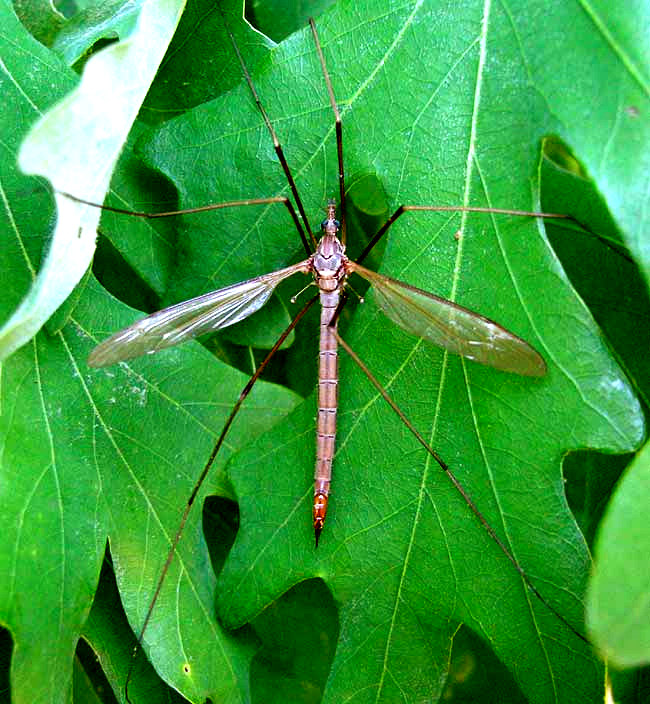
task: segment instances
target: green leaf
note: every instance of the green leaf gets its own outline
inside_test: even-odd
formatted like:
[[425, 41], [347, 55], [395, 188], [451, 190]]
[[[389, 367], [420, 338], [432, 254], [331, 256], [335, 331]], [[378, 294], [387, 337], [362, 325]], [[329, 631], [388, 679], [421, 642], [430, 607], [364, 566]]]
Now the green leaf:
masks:
[[50, 46], [53, 40], [60, 28], [65, 22], [65, 18], [54, 4], [45, 0], [15, 0], [13, 7], [15, 12], [20, 20], [28, 29], [33, 36], [46, 46]]
[[[88, 617], [108, 538], [120, 582], [121, 595], [135, 625], [142, 622], [142, 580], [158, 578], [178, 517], [175, 495], [187, 500], [195, 469], [206, 461], [231, 405], [248, 378], [215, 360], [195, 343], [170, 355], [162, 365], [128, 367], [90, 372], [85, 364], [90, 349], [108, 333], [134, 320], [134, 315], [91, 281], [80, 297], [65, 326], [52, 335], [42, 332], [3, 364], [0, 433], [3, 448], [0, 487], [5, 512], [0, 553], [3, 596], [0, 609], [2, 623], [10, 630], [14, 645], [11, 662], [11, 693], [14, 702], [67, 702], [70, 698], [75, 646]], [[15, 121], [5, 129], [7, 154], [1, 163], [3, 188], [2, 265], [5, 293], [1, 303], [3, 320], [10, 315], [34, 277], [51, 216], [50, 199], [38, 182], [19, 173], [14, 162], [19, 143], [33, 118], [54, 98], [53, 86], [69, 84], [69, 76], [52, 55], [30, 39], [3, 4], [3, 26], [13, 33], [2, 46], [4, 93], [8, 108], [2, 119]], [[214, 617], [214, 581], [200, 527], [200, 515], [193, 515], [187, 527], [189, 540], [183, 550], [183, 576], [166, 582], [165, 593], [188, 590], [184, 613], [189, 623], [202, 623], [203, 635], [197, 630], [194, 635], [214, 644], [214, 669], [197, 689], [225, 702], [246, 700], [248, 664], [253, 653], [250, 643], [223, 633]], [[262, 383], [255, 390], [205, 489], [230, 496], [231, 490], [219, 473], [231, 452], [267, 428], [296, 404], [293, 394]], [[79, 193], [84, 176], [65, 186]], [[120, 699], [124, 697], [123, 676], [115, 690]]]
[[600, 529], [596, 547], [597, 567], [590, 585], [588, 610], [590, 630], [598, 647], [618, 668], [647, 664], [650, 659], [649, 598], [648, 586], [650, 579], [647, 561], [639, 559], [639, 555], [650, 543], [650, 533], [646, 511], [650, 488], [650, 449], [647, 444], [643, 450], [629, 466], [620, 482]]
[[192, 0], [184, 13], [156, 80], [147, 97], [140, 116], [151, 124], [157, 124], [224, 93], [240, 82], [241, 72], [237, 58], [232, 48], [231, 40], [224, 26], [222, 12], [229, 16], [236, 40], [245, 53], [249, 70], [254, 70], [257, 64], [264, 62], [273, 43], [259, 33], [237, 21], [241, 19], [243, 12], [242, 3], [221, 3], [223, 7], [211, 0]]
[[[103, 210], [98, 231], [109, 240], [130, 268], [128, 274], [132, 281], [132, 268], [158, 297], [163, 297], [174, 267], [177, 245], [173, 222], [169, 219], [128, 218], [128, 227], [124, 226], [125, 216]], [[150, 133], [150, 128], [141, 121], [135, 120], [123, 152], [112, 175], [109, 193], [105, 201], [108, 206], [127, 210], [146, 211], [150, 209], [152, 193], [156, 193], [156, 202], [166, 201], [170, 209], [175, 208], [175, 192], [164, 179], [156, 178], [144, 164], [137, 150], [138, 142]], [[130, 280], [128, 288], [133, 287]]]
[[[352, 364], [342, 360], [341, 413], [331, 515], [317, 555], [309, 544], [310, 467], [300, 460], [311, 451], [315, 400], [311, 399], [273, 437], [265, 436], [230, 468], [242, 511], [242, 530], [220, 579], [219, 608], [224, 621], [234, 627], [250, 620], [295, 582], [315, 574], [326, 580], [340, 608], [341, 635], [324, 700], [427, 700], [438, 696], [456, 623], [463, 620], [479, 633], [510, 668], [530, 701], [594, 701], [602, 678], [589, 650], [528, 592], [512, 568], [447, 483]], [[454, 236], [463, 219], [412, 214], [401, 219], [390, 232], [382, 271], [480, 310], [526, 338], [539, 348], [551, 367], [547, 378], [539, 382], [505, 376], [443, 355], [387, 325], [370, 300], [357, 314], [348, 339], [413, 421], [455, 470], [480, 508], [551, 603], [572, 623], [580, 624], [589, 557], [563, 497], [560, 463], [567, 450], [585, 446], [619, 452], [640, 442], [643, 425], [637, 402], [607, 352], [589, 314], [572, 292], [537, 225], [494, 217], [468, 217], [459, 241]], [[428, 3], [384, 12], [356, 6], [346, 17], [346, 5], [318, 23], [343, 116], [348, 174], [375, 168], [392, 202], [490, 205], [534, 210], [541, 137], [557, 131], [595, 173], [590, 157], [598, 148], [578, 120], [596, 76], [571, 74], [571, 65], [581, 65], [578, 45], [569, 47], [575, 60], [551, 66], [527, 28], [535, 25], [535, 6], [503, 14], [494, 6], [482, 26], [480, 13], [451, 28]], [[324, 189], [317, 180], [334, 158], [333, 125], [318, 128], [314, 114], [329, 115], [325, 88], [303, 95], [318, 83], [318, 63], [307, 64], [309, 36], [286, 43], [272, 75], [256, 75], [256, 86], [277, 126], [302, 191], [315, 200], [337, 189], [332, 177]], [[618, 61], [583, 18], [545, 16], [544, 27], [580, 26], [579, 39], [616, 73]], [[245, 140], [262, 145], [262, 136], [243, 124], [230, 162], [223, 156], [224, 179], [234, 180]], [[290, 75], [301, 73], [294, 109], [286, 105]], [[260, 484], [259, 465], [287, 468]], [[601, 119], [617, 113], [619, 102], [603, 102]], [[629, 102], [642, 101], [634, 84], [624, 84]], [[641, 127], [631, 118], [620, 126], [632, 134]], [[199, 123], [213, 125], [206, 106]], [[281, 192], [281, 181], [271, 181], [270, 194]], [[185, 146], [207, 141], [185, 137]], [[550, 107], [538, 97], [551, 94]]]
[[333, 4], [335, 0], [310, 0], [306, 3], [302, 0], [253, 0], [245, 4], [246, 19], [252, 24], [272, 39], [278, 42], [307, 25], [309, 18], [318, 16], [328, 7]]
[[[249, 689], [250, 637], [225, 632], [215, 623], [214, 604], [229, 627], [251, 622], [287, 590], [312, 576], [323, 580], [338, 607], [339, 639], [324, 690], [323, 701], [435, 701], [441, 694], [457, 624], [466, 623], [510, 670], [527, 700], [534, 702], [595, 701], [602, 696], [603, 672], [592, 651], [533, 596], [448, 482], [349, 359], [342, 358], [338, 447], [329, 517], [317, 552], [311, 528], [315, 398], [297, 406], [288, 392], [262, 387], [246, 402], [219, 468], [232, 456], [229, 473], [241, 511], [241, 529], [216, 586], [205, 549], [196, 505], [145, 637], [145, 647], [160, 675], [193, 701], [266, 699], [264, 690]], [[317, 22], [342, 116], [347, 182], [375, 174], [392, 210], [403, 202], [536, 209], [542, 137], [558, 134], [593, 176], [636, 258], [643, 253], [644, 174], [648, 174], [645, 73], [615, 23], [604, 16], [546, 3], [462, 5], [451, 13], [434, 2], [341, 2]], [[531, 342], [550, 365], [546, 379], [522, 379], [453, 358], [400, 331], [377, 310], [370, 291], [364, 306], [347, 308], [341, 326], [344, 336], [450, 466], [549, 603], [580, 631], [590, 558], [564, 496], [560, 461], [575, 447], [627, 452], [639, 444], [644, 426], [638, 403], [586, 308], [574, 293], [546, 240], [542, 224], [513, 218], [409, 213], [388, 232], [380, 271], [481, 311]], [[108, 533], [123, 605], [134, 630], [139, 631], [180, 512], [244, 380], [195, 345], [106, 370], [89, 371], [82, 365], [93, 343], [133, 318], [92, 284], [83, 295], [68, 327], [50, 340], [43, 335], [6, 363], [3, 382], [4, 504], [14, 517], [0, 573], [14, 577], [5, 587], [2, 617], [16, 641], [13, 694], [37, 679], [64, 698], [74, 641], [87, 615]], [[271, 142], [245, 84], [168, 122], [142, 147], [146, 160], [175, 182], [180, 207], [288, 193]], [[327, 198], [338, 194], [333, 116], [311, 36], [304, 30], [261, 59], [252, 78], [283, 145], [314, 229]], [[283, 206], [262, 206], [178, 219], [178, 269], [159, 278], [157, 288], [171, 301], [263, 273], [305, 256]], [[288, 383], [303, 390], [315, 376], [314, 327], [305, 319], [297, 333], [309, 336], [280, 357]], [[313, 649], [331, 652], [307, 606], [295, 604], [295, 612], [314, 627]], [[201, 493], [233, 494], [219, 473]], [[304, 673], [289, 669], [300, 701]], [[62, 648], [39, 659], [38, 643]], [[170, 209], [154, 190], [150, 208]], [[14, 258], [7, 269], [23, 276], [24, 263]], [[306, 282], [289, 282], [285, 301]], [[152, 271], [170, 264], [155, 256]], [[264, 310], [250, 324], [265, 326]], [[209, 95], [208, 80], [195, 93]], [[359, 252], [351, 232], [349, 250]]]
[[[12, 519], [3, 532], [3, 621], [9, 625], [17, 646], [12, 664], [15, 701], [37, 701], [35, 681], [55, 700], [64, 700], [75, 640], [87, 617], [108, 535], [123, 602], [137, 623], [142, 621], [148, 590], [143, 584], [157, 578], [178, 519], [178, 505], [171, 498], [179, 492], [187, 499], [194, 477], [192, 470], [206, 461], [220, 428], [247, 377], [219, 363], [197, 345], [189, 345], [162, 360], [142, 360], [134, 367], [125, 365], [111, 370], [89, 371], [84, 363], [90, 350], [109, 330], [122, 327], [134, 318], [94, 285], [87, 288], [68, 326], [50, 339], [44, 334], [4, 364], [2, 436], [4, 440], [2, 498]], [[220, 643], [213, 664], [221, 674], [210, 674], [213, 684], [197, 684], [215, 696], [228, 691], [245, 692], [249, 648], [221, 632], [212, 615], [214, 583], [200, 529], [200, 513], [194, 512], [187, 527], [187, 536], [160, 599], [176, 599], [180, 588], [185, 618], [191, 623], [202, 621], [207, 633], [193, 635]], [[222, 467], [229, 454], [280, 417], [295, 403], [287, 392], [261, 385], [254, 394], [215, 469]], [[208, 490], [228, 495], [229, 490], [215, 472]], [[45, 634], [56, 628], [60, 635], [44, 650]], [[17, 605], [32, 603], [36, 610]], [[224, 667], [232, 680], [224, 680]], [[161, 610], [156, 621], [165, 621]]]
[[[85, 273], [92, 260], [100, 211], [59, 195], [76, 182], [75, 196], [93, 202], [102, 201], [118, 156], [172, 35], [182, 8], [183, 0], [152, 0], [144, 4], [137, 24], [128, 38], [95, 55], [89, 61], [80, 84], [35, 124], [21, 147], [19, 161], [23, 172], [45, 176], [59, 193], [56, 197], [58, 212], [57, 226], [48, 244], [47, 252], [38, 273], [20, 305], [0, 331], [0, 358], [5, 358], [29, 340], [69, 295]], [[24, 73], [31, 77], [31, 57], [25, 50], [22, 54], [7, 42], [7, 52], [15, 61], [7, 78], [11, 91], [30, 113], [39, 113], [40, 109], [21, 88], [19, 78]], [[36, 79], [48, 105], [63, 93], [52, 94], [52, 85], [45, 86]], [[14, 31], [21, 34], [15, 17], [4, 8]], [[54, 74], [63, 73], [69, 81], [66, 68], [58, 62]]]
[[109, 41], [117, 39], [125, 39], [132, 33], [142, 8], [144, 0], [140, 0], [134, 3], [127, 0], [109, 0], [100, 4], [93, 4], [74, 14], [70, 20], [64, 24], [57, 36], [52, 48], [61, 56], [68, 65], [73, 65], [93, 48], [94, 44], [103, 40]]
[[123, 613], [119, 599], [119, 595], [112, 570], [105, 561], [91, 611], [84, 627], [83, 636], [92, 650], [94, 658], [98, 660], [106, 677], [119, 701], [127, 701], [125, 695], [125, 685], [130, 668], [133, 668], [133, 675], [129, 683], [128, 694], [132, 704], [147, 701], [185, 701], [180, 695], [167, 687], [157, 676], [141, 649], [137, 652], [137, 661], [133, 663], [133, 656], [136, 640]]

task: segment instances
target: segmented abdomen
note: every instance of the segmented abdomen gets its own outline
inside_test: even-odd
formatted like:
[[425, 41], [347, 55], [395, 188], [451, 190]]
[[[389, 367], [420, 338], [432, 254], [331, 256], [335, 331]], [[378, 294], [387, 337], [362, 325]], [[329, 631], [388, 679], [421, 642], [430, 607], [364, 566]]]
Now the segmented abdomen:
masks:
[[338, 347], [336, 338], [333, 333], [337, 323], [331, 329], [330, 324], [339, 302], [339, 290], [320, 293], [321, 310], [319, 356], [318, 407], [314, 499], [314, 527], [317, 539], [325, 519], [330, 486], [335, 445], [337, 408], [338, 402]]

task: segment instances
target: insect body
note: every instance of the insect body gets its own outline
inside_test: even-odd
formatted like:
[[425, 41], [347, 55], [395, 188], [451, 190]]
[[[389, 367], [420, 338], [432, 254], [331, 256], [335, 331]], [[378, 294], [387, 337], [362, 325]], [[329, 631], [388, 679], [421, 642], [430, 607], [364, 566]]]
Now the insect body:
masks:
[[311, 259], [311, 265], [315, 280], [319, 288], [321, 308], [319, 358], [317, 437], [313, 516], [315, 539], [317, 544], [325, 521], [331, 480], [336, 433], [336, 420], [338, 400], [338, 360], [337, 341], [334, 333], [336, 326], [336, 311], [339, 305], [341, 291], [349, 274], [348, 261], [344, 248], [337, 236], [340, 225], [335, 216], [335, 204], [331, 200], [328, 205], [327, 217], [322, 224], [323, 235], [320, 241], [316, 252]]

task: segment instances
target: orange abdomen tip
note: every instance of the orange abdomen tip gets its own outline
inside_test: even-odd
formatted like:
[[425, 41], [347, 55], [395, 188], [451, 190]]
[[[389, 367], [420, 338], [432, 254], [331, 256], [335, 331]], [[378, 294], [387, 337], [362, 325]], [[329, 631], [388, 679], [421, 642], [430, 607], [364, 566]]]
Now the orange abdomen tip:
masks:
[[313, 519], [316, 548], [318, 545], [319, 539], [325, 520], [327, 511], [328, 497], [325, 493], [319, 492], [314, 495], [313, 512]]

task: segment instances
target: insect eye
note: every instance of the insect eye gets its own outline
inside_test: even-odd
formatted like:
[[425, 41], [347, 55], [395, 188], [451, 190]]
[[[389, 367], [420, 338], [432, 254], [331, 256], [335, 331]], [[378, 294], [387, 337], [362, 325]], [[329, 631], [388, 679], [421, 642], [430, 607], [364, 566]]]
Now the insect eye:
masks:
[[325, 229], [325, 227], [329, 224], [327, 223], [333, 222], [336, 228], [340, 230], [340, 222], [337, 220], [330, 221], [332, 220], [326, 218], [322, 221], [321, 225], [321, 229]]

